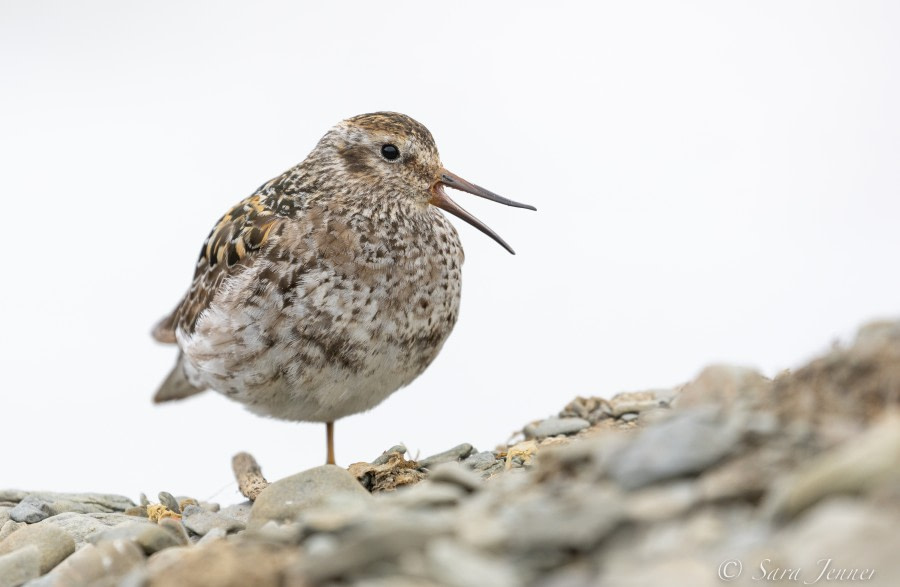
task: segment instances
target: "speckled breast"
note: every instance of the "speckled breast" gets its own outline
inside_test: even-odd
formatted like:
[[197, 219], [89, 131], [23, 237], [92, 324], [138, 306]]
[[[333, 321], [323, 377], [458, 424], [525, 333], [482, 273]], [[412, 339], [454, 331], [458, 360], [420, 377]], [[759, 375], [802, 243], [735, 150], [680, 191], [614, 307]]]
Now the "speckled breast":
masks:
[[177, 333], [185, 358], [185, 370], [192, 383], [213, 389], [243, 403], [254, 412], [287, 420], [330, 421], [371, 408], [419, 375], [435, 357], [455, 325], [459, 307], [463, 253], [456, 231], [441, 213], [430, 206], [419, 210], [385, 209], [340, 214], [312, 207], [277, 236], [256, 262], [231, 276], [199, 319], [193, 334]]

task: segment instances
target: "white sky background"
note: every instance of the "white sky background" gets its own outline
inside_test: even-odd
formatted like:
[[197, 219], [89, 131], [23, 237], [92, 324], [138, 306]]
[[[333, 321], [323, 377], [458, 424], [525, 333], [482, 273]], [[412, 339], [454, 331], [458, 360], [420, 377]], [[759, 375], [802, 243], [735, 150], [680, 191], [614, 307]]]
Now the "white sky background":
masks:
[[488, 450], [529, 420], [554, 414], [575, 396], [675, 385], [692, 377], [707, 363], [725, 361], [758, 366], [768, 375], [803, 362], [872, 317], [900, 316], [900, 4], [888, 2], [621, 2], [608, 4], [359, 2], [346, 3], [230, 3], [4, 2], [0, 6], [0, 189], [4, 254], [0, 306], [2, 386], [0, 393], [0, 487], [155, 494], [160, 490], [237, 502], [229, 458], [241, 449], [254, 453], [272, 480], [324, 462], [324, 426], [263, 420], [215, 393], [158, 407], [149, 399], [176, 359], [175, 349], [153, 343], [148, 331], [185, 293], [202, 240], [222, 213], [265, 181], [301, 160], [330, 126], [350, 115], [384, 109], [406, 112], [432, 129], [447, 168], [504, 196], [537, 205], [539, 213], [515, 210], [459, 193], [454, 197], [508, 240], [519, 254], [513, 257], [485, 236], [456, 219], [467, 254], [460, 321], [440, 356], [424, 375], [373, 411], [337, 423], [338, 462], [369, 460], [399, 441], [423, 457], [466, 441]]

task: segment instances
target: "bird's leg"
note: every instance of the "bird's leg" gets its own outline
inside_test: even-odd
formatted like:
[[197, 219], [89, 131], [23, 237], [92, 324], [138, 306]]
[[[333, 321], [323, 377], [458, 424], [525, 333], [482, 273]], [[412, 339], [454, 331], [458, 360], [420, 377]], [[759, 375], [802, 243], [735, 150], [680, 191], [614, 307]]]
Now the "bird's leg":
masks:
[[326, 464], [336, 464], [335, 460], [334, 447], [334, 421], [326, 422], [327, 451], [327, 459]]

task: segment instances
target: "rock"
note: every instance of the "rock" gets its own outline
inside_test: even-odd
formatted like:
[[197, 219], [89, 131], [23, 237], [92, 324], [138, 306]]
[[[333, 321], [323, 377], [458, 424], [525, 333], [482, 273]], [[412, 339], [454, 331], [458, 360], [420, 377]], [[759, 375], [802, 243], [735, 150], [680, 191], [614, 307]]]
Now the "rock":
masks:
[[578, 417], [589, 421], [592, 426], [599, 421], [608, 418], [611, 412], [609, 402], [607, 399], [599, 397], [583, 397], [579, 396], [568, 404], [558, 415], [560, 418]]
[[739, 406], [755, 408], [766, 404], [771, 396], [772, 381], [751, 368], [731, 365], [715, 365], [704, 368], [695, 379], [682, 388], [672, 404], [681, 409], [710, 404], [722, 406], [729, 408]]
[[768, 511], [779, 517], [790, 517], [828, 496], [840, 494], [865, 494], [883, 487], [900, 485], [900, 414], [890, 412], [868, 430], [838, 447], [822, 454], [802, 466], [793, 474], [782, 481], [771, 494], [766, 506]]
[[471, 455], [462, 462], [464, 466], [475, 471], [486, 471], [498, 463], [502, 463], [492, 451], [485, 451]]
[[448, 450], [428, 457], [419, 461], [420, 468], [430, 468], [442, 463], [463, 460], [472, 453], [474, 449], [472, 445], [467, 443], [463, 443]]
[[373, 499], [367, 490], [360, 485], [356, 478], [347, 471], [334, 465], [323, 465], [291, 476], [271, 484], [259, 494], [250, 512], [248, 527], [259, 527], [268, 521], [273, 520], [280, 523], [294, 521], [308, 508], [321, 504], [330, 496], [339, 493], [350, 494], [361, 500]]
[[30, 580], [39, 577], [41, 573], [41, 554], [38, 548], [34, 546], [27, 546], [11, 552], [0, 555], [0, 587], [18, 587]]
[[164, 549], [183, 544], [173, 533], [155, 524], [148, 522], [134, 522], [129, 524], [123, 524], [94, 533], [87, 537], [87, 541], [94, 544], [98, 544], [102, 542], [112, 542], [118, 540], [124, 540], [134, 542], [145, 554], [149, 555]]
[[542, 421], [535, 425], [529, 425], [525, 427], [524, 432], [526, 438], [535, 438], [540, 439], [553, 436], [574, 434], [590, 426], [590, 422], [583, 418], [550, 418]]
[[696, 483], [681, 481], [658, 486], [654, 486], [632, 492], [628, 495], [624, 505], [625, 513], [630, 520], [639, 522], [650, 523], [674, 518], [686, 512], [698, 503], [700, 496]]
[[429, 474], [429, 480], [435, 483], [449, 483], [460, 487], [470, 492], [478, 491], [482, 487], [483, 483], [481, 478], [462, 466], [459, 462], [448, 462], [435, 466]]
[[425, 478], [425, 474], [419, 471], [419, 463], [411, 460], [405, 460], [401, 452], [394, 452], [388, 454], [388, 459], [381, 464], [355, 463], [348, 468], [349, 473], [355, 477], [363, 487], [373, 493], [392, 491], [396, 488], [417, 483]]
[[627, 413], [621, 414], [620, 418], [622, 421], [629, 422], [634, 421], [638, 419], [638, 414], [634, 412], [629, 412]]
[[703, 406], [676, 414], [670, 418], [645, 429], [633, 441], [622, 446], [609, 460], [607, 467], [609, 473], [623, 488], [634, 489], [662, 480], [700, 472], [719, 461], [735, 450], [741, 439], [741, 431], [720, 417], [719, 410], [712, 406]]
[[71, 536], [79, 548], [87, 542], [87, 537], [94, 532], [122, 524], [130, 524], [135, 522], [135, 517], [119, 513], [90, 513], [86, 514], [67, 512], [48, 518], [40, 523], [40, 525], [51, 525], [59, 528]]
[[132, 572], [140, 568], [146, 558], [139, 547], [129, 540], [112, 540], [93, 544], [87, 544], [65, 560], [48, 574], [41, 578], [39, 584], [33, 587], [71, 587], [75, 586], [118, 587], [125, 584], [123, 579]]
[[38, 550], [40, 557], [40, 570], [42, 574], [47, 572], [75, 551], [75, 542], [68, 534], [56, 527], [42, 523], [30, 525], [20, 529], [9, 536], [0, 543], [0, 554], [6, 554], [27, 546], [33, 546]]
[[385, 451], [370, 464], [375, 465], [381, 465], [385, 464], [391, 460], [391, 456], [396, 453], [401, 455], [401, 456], [407, 453], [407, 448], [404, 444], [396, 445]]
[[203, 536], [213, 529], [218, 528], [228, 533], [245, 529], [245, 523], [241, 522], [234, 518], [229, 516], [206, 511], [196, 505], [189, 505], [183, 512], [183, 525], [189, 530], [195, 534]]
[[254, 502], [246, 501], [236, 504], [231, 505], [218, 511], [220, 515], [232, 518], [246, 525], [248, 523], [250, 514]]
[[[217, 587], [280, 587], [284, 585], [283, 574], [286, 567], [300, 559], [300, 553], [296, 548], [269, 543], [238, 543], [227, 540], [219, 540], [210, 543], [201, 548], [190, 548], [182, 552], [177, 552], [171, 563], [165, 566], [160, 565], [148, 566], [149, 577], [145, 587], [207, 587], [213, 585]], [[268, 491], [272, 484], [262, 492]]]
[[421, 508], [432, 509], [444, 506], [452, 506], [457, 504], [468, 491], [457, 485], [425, 481], [416, 485], [399, 490], [390, 494], [389, 498], [392, 505], [399, 505], [404, 509], [410, 509]]
[[14, 532], [22, 527], [26, 526], [26, 522], [17, 522], [13, 520], [7, 520], [0, 529], [0, 541], [1, 541]]
[[13, 507], [0, 506], [0, 528], [10, 519], [9, 512]]
[[167, 492], [163, 491], [158, 494], [159, 500], [161, 505], [165, 506], [168, 510], [176, 514], [180, 514], [181, 512], [180, 506], [178, 500], [171, 494]]
[[222, 539], [226, 538], [227, 532], [223, 528], [217, 527], [212, 528], [206, 533], [197, 541], [196, 546], [202, 546], [211, 542]]
[[49, 504], [51, 515], [67, 512], [88, 513], [99, 513], [122, 512], [135, 505], [129, 498], [114, 494], [78, 493], [36, 492], [13, 490], [0, 490], [0, 502], [8, 501], [17, 503], [29, 496], [36, 500]]
[[173, 518], [165, 518], [158, 521], [157, 525], [161, 528], [169, 532], [177, 541], [179, 545], [186, 545], [191, 544], [191, 540], [181, 520]]
[[662, 407], [668, 407], [669, 400], [658, 397], [656, 391], [643, 391], [641, 392], [624, 392], [617, 394], [609, 400], [609, 413], [614, 417], [619, 417], [631, 413], [637, 414], [641, 412]]
[[454, 587], [516, 587], [522, 584], [513, 566], [498, 558], [489, 556], [477, 550], [464, 546], [444, 537], [430, 542], [427, 546], [426, 551], [431, 574], [439, 584]]
[[33, 524], [45, 519], [51, 515], [50, 504], [34, 495], [27, 496], [14, 507], [10, 510], [9, 515], [11, 519], [17, 522], [24, 522], [29, 524]]

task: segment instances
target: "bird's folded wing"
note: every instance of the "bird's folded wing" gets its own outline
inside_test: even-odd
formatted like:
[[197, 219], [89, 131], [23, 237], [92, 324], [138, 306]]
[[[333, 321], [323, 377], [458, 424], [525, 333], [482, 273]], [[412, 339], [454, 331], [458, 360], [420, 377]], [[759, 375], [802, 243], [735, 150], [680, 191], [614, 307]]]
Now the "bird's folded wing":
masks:
[[214, 296], [225, 279], [242, 268], [251, 265], [286, 219], [265, 205], [260, 195], [255, 195], [246, 199], [227, 212], [218, 222], [205, 241], [198, 259], [192, 284], [188, 292], [172, 313], [159, 322], [151, 333], [158, 342], [175, 343], [175, 332], [178, 327], [191, 334], [199, 316], [210, 304]]

